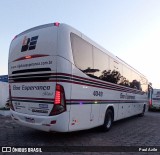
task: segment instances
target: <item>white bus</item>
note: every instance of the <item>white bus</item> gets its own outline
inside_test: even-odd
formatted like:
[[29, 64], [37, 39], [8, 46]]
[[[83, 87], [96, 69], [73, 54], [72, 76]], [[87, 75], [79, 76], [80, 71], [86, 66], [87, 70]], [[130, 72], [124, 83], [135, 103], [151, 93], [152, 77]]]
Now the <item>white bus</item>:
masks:
[[149, 103], [149, 110], [160, 110], [160, 89], [153, 89], [152, 91], [152, 95], [151, 99]]
[[72, 131], [88, 129], [99, 126], [105, 131], [107, 131], [112, 127], [112, 122], [128, 117], [139, 114], [143, 115], [148, 106], [148, 96], [147, 98], [148, 83], [147, 79], [140, 73], [120, 59], [106, 50], [77, 30], [65, 24], [59, 23], [54, 23], [35, 27], [23, 32], [16, 36], [11, 43], [9, 54], [9, 72], [10, 94], [11, 115], [13, 119], [18, 123], [25, 126], [45, 131], [71, 132]]

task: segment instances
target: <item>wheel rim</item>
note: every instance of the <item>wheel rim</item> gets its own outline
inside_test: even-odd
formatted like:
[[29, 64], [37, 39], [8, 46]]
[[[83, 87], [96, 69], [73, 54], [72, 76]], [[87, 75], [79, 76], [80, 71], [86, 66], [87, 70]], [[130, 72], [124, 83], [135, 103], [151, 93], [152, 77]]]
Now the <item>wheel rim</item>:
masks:
[[110, 114], [108, 114], [107, 119], [106, 127], [109, 128], [110, 128], [110, 127], [112, 123], [112, 118]]

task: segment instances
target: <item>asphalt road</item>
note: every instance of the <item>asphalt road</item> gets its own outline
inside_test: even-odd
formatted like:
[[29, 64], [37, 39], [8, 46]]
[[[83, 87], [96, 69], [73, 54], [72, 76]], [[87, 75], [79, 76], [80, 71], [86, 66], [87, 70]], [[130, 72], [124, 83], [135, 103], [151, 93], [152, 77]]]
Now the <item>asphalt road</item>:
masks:
[[[85, 155], [91, 154], [95, 155], [100, 154], [107, 154], [111, 155], [113, 154], [117, 155], [120, 154], [124, 155], [133, 154], [142, 154], [140, 155], [149, 154], [160, 154], [160, 112], [147, 112], [144, 117], [140, 117], [136, 116], [115, 122], [114, 123], [112, 129], [108, 132], [102, 132], [97, 128], [89, 130], [75, 132], [69, 133], [61, 133], [49, 132], [49, 133], [36, 130], [24, 127], [17, 124], [8, 117], [0, 116], [0, 147], [17, 147], [27, 149], [24, 147], [30, 147], [46, 149], [56, 152], [47, 152], [44, 154], [59, 154], [57, 155], [66, 154], [64, 155], [74, 154], [78, 155], [83, 154], [87, 154]], [[55, 148], [58, 150], [62, 149], [64, 152], [57, 152]], [[137, 151], [137, 149], [140, 149], [140, 152]], [[71, 151], [75, 149], [75, 152]], [[7, 152], [2, 154], [8, 154]], [[157, 153], [156, 148], [158, 151]]]

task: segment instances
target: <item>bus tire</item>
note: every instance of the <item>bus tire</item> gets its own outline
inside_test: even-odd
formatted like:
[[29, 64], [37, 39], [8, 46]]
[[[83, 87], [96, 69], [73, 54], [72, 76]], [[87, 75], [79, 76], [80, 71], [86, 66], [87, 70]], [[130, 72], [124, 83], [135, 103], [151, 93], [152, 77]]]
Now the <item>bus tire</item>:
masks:
[[113, 113], [111, 109], [107, 109], [105, 116], [104, 123], [102, 126], [102, 130], [105, 131], [109, 131], [111, 129], [113, 120]]
[[143, 110], [141, 114], [138, 115], [141, 117], [145, 116], [144, 115], [146, 106], [144, 104], [143, 109]]

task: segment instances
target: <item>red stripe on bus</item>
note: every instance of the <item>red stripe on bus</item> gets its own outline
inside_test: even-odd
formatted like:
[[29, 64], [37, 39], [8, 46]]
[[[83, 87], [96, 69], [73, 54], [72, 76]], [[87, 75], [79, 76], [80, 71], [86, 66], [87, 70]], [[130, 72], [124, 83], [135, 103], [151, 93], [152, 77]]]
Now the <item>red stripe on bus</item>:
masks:
[[[50, 55], [37, 54], [35, 55], [27, 55], [23, 57], [21, 57], [13, 61], [14, 62], [22, 60], [30, 59], [35, 58], [48, 56]], [[28, 57], [30, 58], [27, 58]]]
[[29, 99], [36, 100], [40, 100], [49, 101], [47, 100], [52, 101], [53, 101], [53, 97], [52, 99], [48, 98], [38, 98], [26, 97], [13, 97], [12, 95], [12, 99]]

